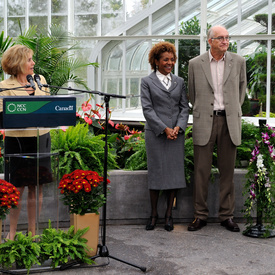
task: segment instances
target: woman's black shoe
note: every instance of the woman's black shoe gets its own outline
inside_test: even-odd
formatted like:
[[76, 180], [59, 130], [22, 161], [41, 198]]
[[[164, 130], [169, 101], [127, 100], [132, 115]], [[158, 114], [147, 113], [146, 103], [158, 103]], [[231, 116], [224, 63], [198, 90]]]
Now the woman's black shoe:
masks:
[[154, 230], [155, 227], [157, 222], [158, 216], [158, 215], [156, 216], [150, 216], [150, 217], [147, 224], [145, 228], [147, 230]]
[[173, 230], [174, 228], [173, 224], [173, 220], [172, 216], [168, 216], [170, 217], [165, 217], [165, 227], [164, 225], [165, 230], [167, 230], [169, 232]]

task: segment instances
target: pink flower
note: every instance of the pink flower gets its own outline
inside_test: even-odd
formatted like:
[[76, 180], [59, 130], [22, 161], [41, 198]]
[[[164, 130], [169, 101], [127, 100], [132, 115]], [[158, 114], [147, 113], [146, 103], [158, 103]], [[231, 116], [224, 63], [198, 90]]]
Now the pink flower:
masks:
[[114, 126], [114, 122], [110, 120], [108, 122], [113, 128]]
[[125, 135], [124, 138], [125, 141], [129, 139], [131, 139], [129, 138], [133, 135]]
[[85, 111], [89, 111], [92, 107], [90, 103], [87, 102], [89, 101], [85, 101], [81, 106], [82, 110]]
[[89, 124], [90, 126], [93, 122], [92, 119], [86, 116], [84, 118], [85, 122]]

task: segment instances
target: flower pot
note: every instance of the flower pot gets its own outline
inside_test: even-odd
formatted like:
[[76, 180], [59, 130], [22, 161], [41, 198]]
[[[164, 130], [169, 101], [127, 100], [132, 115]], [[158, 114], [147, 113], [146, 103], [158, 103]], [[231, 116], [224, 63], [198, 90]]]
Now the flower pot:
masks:
[[97, 252], [98, 243], [99, 235], [99, 223], [100, 217], [98, 214], [92, 213], [86, 213], [85, 215], [81, 215], [73, 214], [70, 215], [70, 224], [75, 226], [74, 227], [75, 232], [79, 229], [83, 229], [87, 227], [89, 227], [89, 229], [82, 237], [88, 240], [87, 244], [89, 248], [93, 249], [87, 254], [90, 256], [95, 256]]

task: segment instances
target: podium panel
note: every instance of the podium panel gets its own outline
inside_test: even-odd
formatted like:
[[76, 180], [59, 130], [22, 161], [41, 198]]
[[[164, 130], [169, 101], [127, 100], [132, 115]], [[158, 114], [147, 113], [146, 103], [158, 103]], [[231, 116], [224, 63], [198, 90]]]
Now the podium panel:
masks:
[[53, 127], [75, 125], [76, 121], [76, 97], [58, 96], [36, 96], [32, 97], [28, 96], [10, 96], [8, 97], [3, 97], [3, 123], [2, 128], [7, 129], [15, 128], [36, 127]]
[[30, 231], [34, 234], [41, 234], [44, 228], [48, 227], [49, 220], [51, 220], [52, 226], [58, 228], [59, 226], [59, 214], [60, 212], [58, 184], [59, 186], [59, 158], [58, 153], [51, 152], [50, 130], [62, 126], [76, 125], [76, 98], [68, 96], [40, 96], [30, 97], [12, 96], [10, 97], [0, 97], [3, 101], [2, 126], [5, 136], [3, 149], [4, 153], [4, 174], [2, 178], [11, 183], [17, 188], [20, 193], [20, 202], [17, 208], [11, 209], [10, 213], [3, 222], [2, 238], [8, 238], [12, 239], [17, 232], [21, 232], [26, 233]]

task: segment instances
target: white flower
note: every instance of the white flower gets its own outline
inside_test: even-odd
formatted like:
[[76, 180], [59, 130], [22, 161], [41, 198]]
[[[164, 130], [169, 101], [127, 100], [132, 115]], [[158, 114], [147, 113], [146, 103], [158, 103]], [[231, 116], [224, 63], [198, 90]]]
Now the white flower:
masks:
[[260, 170], [264, 167], [263, 160], [263, 155], [261, 154], [259, 154], [257, 158], [257, 164], [256, 164], [258, 169]]

